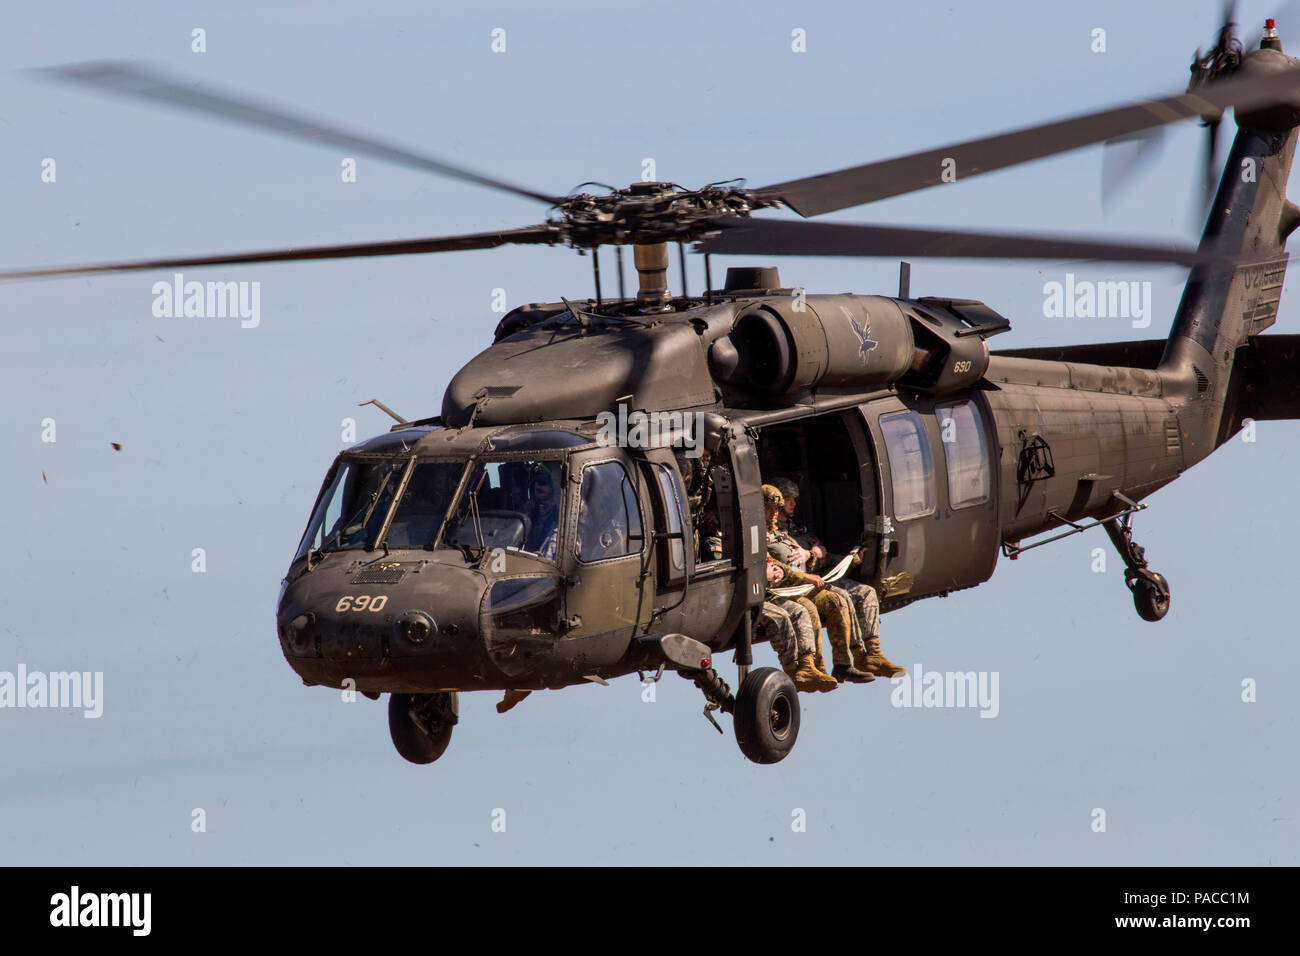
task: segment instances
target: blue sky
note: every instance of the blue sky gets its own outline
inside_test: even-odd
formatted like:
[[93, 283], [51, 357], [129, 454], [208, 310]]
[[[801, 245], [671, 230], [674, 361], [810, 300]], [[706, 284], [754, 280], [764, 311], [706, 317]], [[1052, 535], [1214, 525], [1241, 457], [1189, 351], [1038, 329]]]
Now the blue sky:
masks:
[[[1171, 615], [1155, 626], [1137, 618], [1104, 535], [1096, 531], [1001, 564], [988, 585], [886, 616], [885, 649], [907, 667], [999, 672], [1000, 713], [892, 708], [887, 681], [805, 698], [800, 744], [781, 765], [756, 767], [703, 721], [698, 691], [670, 676], [646, 704], [635, 678], [535, 695], [503, 717], [492, 695], [467, 695], [450, 750], [432, 767], [406, 765], [389, 745], [385, 705], [302, 685], [280, 656], [272, 619], [278, 585], [349, 416], [362, 437], [385, 430], [387, 418], [356, 403], [375, 397], [411, 418], [437, 413], [446, 381], [491, 339], [493, 289], [506, 289], [507, 305], [590, 295], [589, 261], [563, 249], [525, 249], [249, 268], [201, 277], [261, 281], [261, 323], [153, 317], [152, 273], [5, 284], [1, 485], [9, 494], [7, 547], [0, 549], [0, 669], [103, 671], [105, 714], [0, 709], [0, 859], [16, 863], [318, 863], [1297, 864], [1295, 611], [1297, 423], [1261, 423], [1255, 444], [1234, 441], [1155, 497], [1135, 524], [1152, 562], [1173, 584]], [[6, 6], [0, 13], [0, 196], [4, 267], [474, 232], [538, 222], [546, 212], [528, 201], [361, 159], [357, 183], [340, 182], [340, 152], [127, 103], [34, 78], [26, 68], [103, 58], [137, 59], [203, 83], [249, 93], [554, 193], [591, 179], [625, 185], [653, 157], [659, 178], [690, 185], [744, 175], [753, 187], [1181, 88], [1192, 51], [1212, 41], [1218, 2], [1080, 5], [740, 3], [485, 3], [462, 8], [418, 3], [173, 4]], [[1099, 203], [1101, 152], [1095, 149], [833, 215], [829, 219], [1194, 240], [1188, 203], [1198, 172], [1199, 130], [1172, 129], [1160, 157], [1106, 213]], [[1014, 321], [1000, 348], [1163, 336], [1181, 294], [1182, 270], [1050, 263], [966, 264], [914, 261], [912, 293], [982, 299]], [[1044, 318], [1043, 285], [1065, 275], [1152, 281], [1155, 319], [1147, 331], [1120, 320]], [[780, 260], [783, 280], [816, 291], [892, 292], [896, 261]], [[1290, 279], [1275, 332], [1298, 328]], [[1245, 2], [1241, 16], [1252, 30], [1269, 5]], [[1092, 573], [1093, 548], [1107, 548], [1109, 572]], [[190, 52], [192, 28], [206, 29], [207, 53]], [[206, 549], [207, 573], [191, 572], [192, 549]], [[506, 53], [491, 53], [491, 30], [506, 30]], [[57, 182], [41, 182], [43, 158], [56, 159]], [[790, 51], [793, 29], [806, 30], [807, 53]], [[1107, 832], [1092, 831], [1093, 808], [1107, 810]], [[1095, 27], [1106, 30], [1107, 52], [1090, 51]], [[43, 419], [57, 421], [57, 442], [41, 441]], [[206, 811], [207, 832], [191, 832], [193, 809]], [[1257, 681], [1258, 701], [1240, 700], [1245, 679]]]

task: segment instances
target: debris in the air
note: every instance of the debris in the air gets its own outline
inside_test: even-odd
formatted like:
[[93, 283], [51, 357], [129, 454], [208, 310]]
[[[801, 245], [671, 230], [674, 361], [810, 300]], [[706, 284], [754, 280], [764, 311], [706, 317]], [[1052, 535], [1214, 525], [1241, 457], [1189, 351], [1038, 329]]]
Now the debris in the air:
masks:
[[111, 444], [114, 450], [120, 451], [122, 448], [122, 444], [117, 442], [112, 442]]

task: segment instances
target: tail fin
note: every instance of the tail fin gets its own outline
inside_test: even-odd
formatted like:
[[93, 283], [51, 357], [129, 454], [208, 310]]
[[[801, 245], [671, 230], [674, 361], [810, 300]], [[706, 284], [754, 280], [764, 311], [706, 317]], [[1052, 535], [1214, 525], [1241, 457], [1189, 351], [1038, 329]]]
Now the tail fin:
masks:
[[[1189, 276], [1159, 368], [1171, 389], [1171, 396], [1178, 404], [1186, 467], [1202, 459], [1238, 429], [1241, 423], [1225, 419], [1223, 413], [1231, 382], [1235, 352], [1253, 336], [1274, 323], [1287, 263], [1286, 238], [1300, 223], [1300, 211], [1285, 194], [1297, 141], [1294, 110], [1274, 108], [1236, 117], [1239, 128], [1201, 240], [1202, 250], [1214, 249], [1249, 262], [1243, 266], [1197, 265]], [[1300, 65], [1277, 50], [1266, 49], [1253, 52], [1246, 58], [1265, 70]]]

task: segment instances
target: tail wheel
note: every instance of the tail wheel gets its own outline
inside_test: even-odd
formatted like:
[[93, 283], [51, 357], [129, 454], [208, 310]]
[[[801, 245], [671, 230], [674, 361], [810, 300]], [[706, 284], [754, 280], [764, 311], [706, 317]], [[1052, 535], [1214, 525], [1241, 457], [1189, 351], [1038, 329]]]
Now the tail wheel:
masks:
[[751, 671], [742, 683], [736, 696], [734, 715], [734, 725], [737, 742], [743, 754], [751, 761], [761, 764], [778, 763], [794, 748], [800, 725], [800, 709], [797, 691], [791, 679], [782, 670], [766, 667]]
[[454, 725], [457, 721], [455, 692], [444, 692], [433, 694], [413, 694], [395, 693], [390, 695], [388, 715], [391, 739], [399, 754], [408, 761], [418, 764], [431, 764], [444, 753], [449, 743]]
[[1148, 576], [1142, 576], [1136, 579], [1132, 586], [1135, 607], [1140, 617], [1149, 622], [1157, 622], [1165, 617], [1170, 607], [1171, 595], [1167, 580], [1160, 574], [1150, 571]]

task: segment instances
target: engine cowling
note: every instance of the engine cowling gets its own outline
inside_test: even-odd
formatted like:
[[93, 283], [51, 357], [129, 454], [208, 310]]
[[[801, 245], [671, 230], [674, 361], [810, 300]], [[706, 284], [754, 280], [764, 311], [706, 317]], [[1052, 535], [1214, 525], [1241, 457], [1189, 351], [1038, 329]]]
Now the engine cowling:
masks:
[[726, 387], [752, 394], [772, 396], [798, 394], [821, 387], [878, 388], [893, 384], [929, 393], [943, 393], [970, 386], [984, 376], [990, 356], [983, 335], [1009, 328], [1009, 322], [980, 303], [967, 300], [900, 300], [877, 296], [829, 295], [823, 296], [768, 298], [752, 304], [737, 316], [729, 333], [715, 340], [709, 350], [709, 367], [715, 379]]

